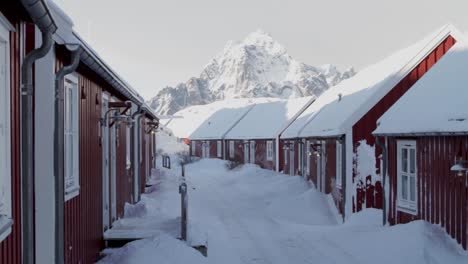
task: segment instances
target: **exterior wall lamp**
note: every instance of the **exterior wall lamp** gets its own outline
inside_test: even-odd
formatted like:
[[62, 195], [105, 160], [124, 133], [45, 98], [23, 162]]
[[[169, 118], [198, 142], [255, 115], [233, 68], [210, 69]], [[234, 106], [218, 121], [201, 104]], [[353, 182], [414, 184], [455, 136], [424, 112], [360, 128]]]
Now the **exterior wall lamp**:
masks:
[[455, 164], [451, 167], [451, 171], [453, 171], [457, 172], [457, 177], [463, 177], [468, 175], [468, 161], [466, 160], [458, 159]]
[[[116, 121], [125, 122], [128, 124], [132, 124], [133, 123], [133, 119], [128, 115], [127, 114], [128, 110], [130, 109], [132, 105], [131, 101], [126, 101], [124, 102], [109, 102], [109, 108], [105, 114], [104, 117], [100, 119], [100, 122], [101, 126], [106, 126], [108, 125], [108, 121], [110, 121], [109, 126], [110, 127], [112, 127]], [[109, 117], [110, 112], [114, 114]]]
[[159, 126], [159, 123], [157, 122], [149, 122], [145, 123], [150, 127], [145, 131], [147, 134], [153, 133], [151, 134], [155, 134]]
[[323, 153], [322, 152], [321, 144], [312, 144], [310, 145], [311, 147], [311, 151], [308, 152], [309, 157], [310, 156], [314, 155], [314, 156], [318, 157], [322, 156]]

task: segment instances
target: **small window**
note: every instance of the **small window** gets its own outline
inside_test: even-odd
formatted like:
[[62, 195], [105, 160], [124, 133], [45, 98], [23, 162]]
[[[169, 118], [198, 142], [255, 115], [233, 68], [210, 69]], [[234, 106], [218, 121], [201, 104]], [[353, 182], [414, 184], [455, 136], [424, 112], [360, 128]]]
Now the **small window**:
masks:
[[234, 158], [235, 149], [234, 145], [234, 141], [229, 141], [229, 154], [230, 158]]
[[342, 145], [338, 140], [336, 143], [336, 182], [335, 184], [336, 186], [341, 188], [342, 184], [342, 173], [343, 159], [342, 161], [343, 154]]
[[65, 77], [65, 85], [64, 94], [65, 98], [64, 102], [65, 126], [64, 124], [65, 156], [65, 168], [64, 166], [65, 177], [64, 181], [65, 187], [65, 200], [71, 199], [79, 194], [79, 113], [78, 86], [76, 77], [70, 76]]
[[196, 152], [196, 143], [197, 142], [193, 141], [191, 143], [191, 152], [192, 156], [195, 156]]
[[9, 80], [10, 76], [9, 53], [10, 48], [9, 43], [9, 29], [4, 26], [2, 22], [2, 15], [0, 12], [0, 242], [11, 233], [11, 227], [13, 223], [12, 218], [12, 212], [11, 167], [11, 147], [10, 124], [10, 115], [11, 111], [10, 106], [10, 84]]
[[267, 149], [266, 147], [267, 160], [272, 161], [273, 159], [274, 154], [273, 151], [273, 141], [267, 141]]
[[416, 142], [404, 140], [405, 141], [398, 141], [397, 146], [398, 151], [397, 170], [397, 174], [398, 210], [415, 215], [417, 215], [418, 210], [417, 205], [417, 174], [416, 151]]
[[217, 141], [217, 156], [218, 158], [222, 158], [222, 141]]
[[130, 126], [126, 126], [126, 166], [127, 170], [131, 168], [131, 130]]

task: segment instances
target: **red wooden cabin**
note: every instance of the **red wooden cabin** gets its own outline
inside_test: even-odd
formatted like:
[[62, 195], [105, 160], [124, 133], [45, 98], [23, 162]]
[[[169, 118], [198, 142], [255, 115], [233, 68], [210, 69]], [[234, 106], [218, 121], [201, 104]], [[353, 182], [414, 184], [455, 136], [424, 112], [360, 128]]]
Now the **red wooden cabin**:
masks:
[[[115, 220], [123, 216], [124, 203], [136, 202], [140, 193], [144, 191], [144, 184], [154, 166], [154, 140], [153, 131], [157, 118], [146, 106], [143, 99], [127, 84], [81, 39], [73, 32], [71, 20], [51, 1], [8, 1], [0, 6], [0, 67], [1, 71], [0, 96], [1, 103], [0, 130], [0, 187], [2, 191], [0, 198], [0, 263], [56, 263], [63, 259], [65, 263], [94, 263], [104, 246], [103, 233]], [[34, 48], [41, 51], [30, 69], [26, 60]], [[65, 65], [71, 71], [62, 78], [58, 78]], [[56, 87], [63, 92], [63, 101], [56, 99]], [[142, 119], [131, 118], [134, 113], [141, 113]], [[62, 112], [61, 118], [55, 118], [54, 113]], [[114, 109], [104, 119], [107, 109]], [[60, 137], [53, 133], [57, 127]], [[63, 151], [61, 156], [56, 147]], [[55, 250], [57, 244], [62, 250]]]
[[439, 225], [443, 228], [466, 249], [468, 241], [468, 178], [467, 173], [468, 161], [468, 109], [466, 105], [466, 101], [468, 78], [466, 74], [466, 64], [468, 60], [468, 46], [465, 41], [460, 40], [440, 61], [379, 119], [377, 128], [374, 132], [385, 146], [384, 158], [386, 162], [388, 191], [385, 196], [387, 203], [386, 217], [390, 224], [406, 223], [410, 221], [422, 219], [431, 223]]
[[[447, 25], [413, 45], [394, 54], [381, 61], [362, 70], [355, 76], [324, 92], [282, 135], [283, 142], [300, 142], [305, 145], [302, 152], [303, 162], [294, 164], [303, 168], [295, 168], [294, 171], [305, 171], [307, 177], [312, 180], [318, 189], [325, 193], [332, 195], [338, 208], [344, 217], [349, 217], [350, 213], [359, 211], [363, 208], [369, 207], [382, 208], [383, 191], [380, 172], [380, 159], [381, 149], [376, 145], [372, 132], [376, 127], [376, 121], [386, 111], [427, 72], [454, 44], [460, 35], [453, 26]], [[288, 154], [299, 155], [293, 152], [284, 152]]]

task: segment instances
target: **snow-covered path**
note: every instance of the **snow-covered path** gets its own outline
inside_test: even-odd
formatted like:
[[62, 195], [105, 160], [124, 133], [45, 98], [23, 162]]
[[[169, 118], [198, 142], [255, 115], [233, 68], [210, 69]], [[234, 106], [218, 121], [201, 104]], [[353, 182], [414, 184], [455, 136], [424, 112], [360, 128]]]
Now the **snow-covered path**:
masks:
[[[101, 263], [159, 263], [262, 264], [291, 263], [295, 264], [326, 263], [428, 263], [468, 263], [468, 255], [438, 227], [421, 221], [390, 227], [381, 227], [381, 212], [377, 210], [366, 210], [362, 213], [354, 214], [345, 224], [341, 224], [341, 220], [327, 196], [316, 191], [314, 187], [299, 177], [293, 177], [258, 168], [252, 165], [245, 165], [228, 171], [225, 161], [210, 159], [192, 163], [186, 166], [186, 179], [189, 189], [189, 241], [199, 243], [207, 242], [208, 250], [208, 257], [204, 259], [198, 252], [167, 236], [162, 235], [152, 240], [138, 241], [114, 252]], [[140, 221], [149, 225], [157, 219], [174, 219], [180, 216], [180, 198], [178, 192], [180, 168], [176, 166], [171, 170], [165, 170], [160, 182], [152, 193], [145, 194], [141, 203], [135, 207], [145, 207], [144, 213], [139, 215]]]

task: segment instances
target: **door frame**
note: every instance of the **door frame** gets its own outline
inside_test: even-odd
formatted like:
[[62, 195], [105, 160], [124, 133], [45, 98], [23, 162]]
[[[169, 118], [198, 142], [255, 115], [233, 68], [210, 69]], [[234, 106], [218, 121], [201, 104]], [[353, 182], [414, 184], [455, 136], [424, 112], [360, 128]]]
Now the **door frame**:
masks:
[[243, 146], [244, 144], [244, 164], [245, 164], [249, 163], [250, 159], [249, 157], [250, 149], [249, 149], [250, 147], [248, 141], [244, 141]]

